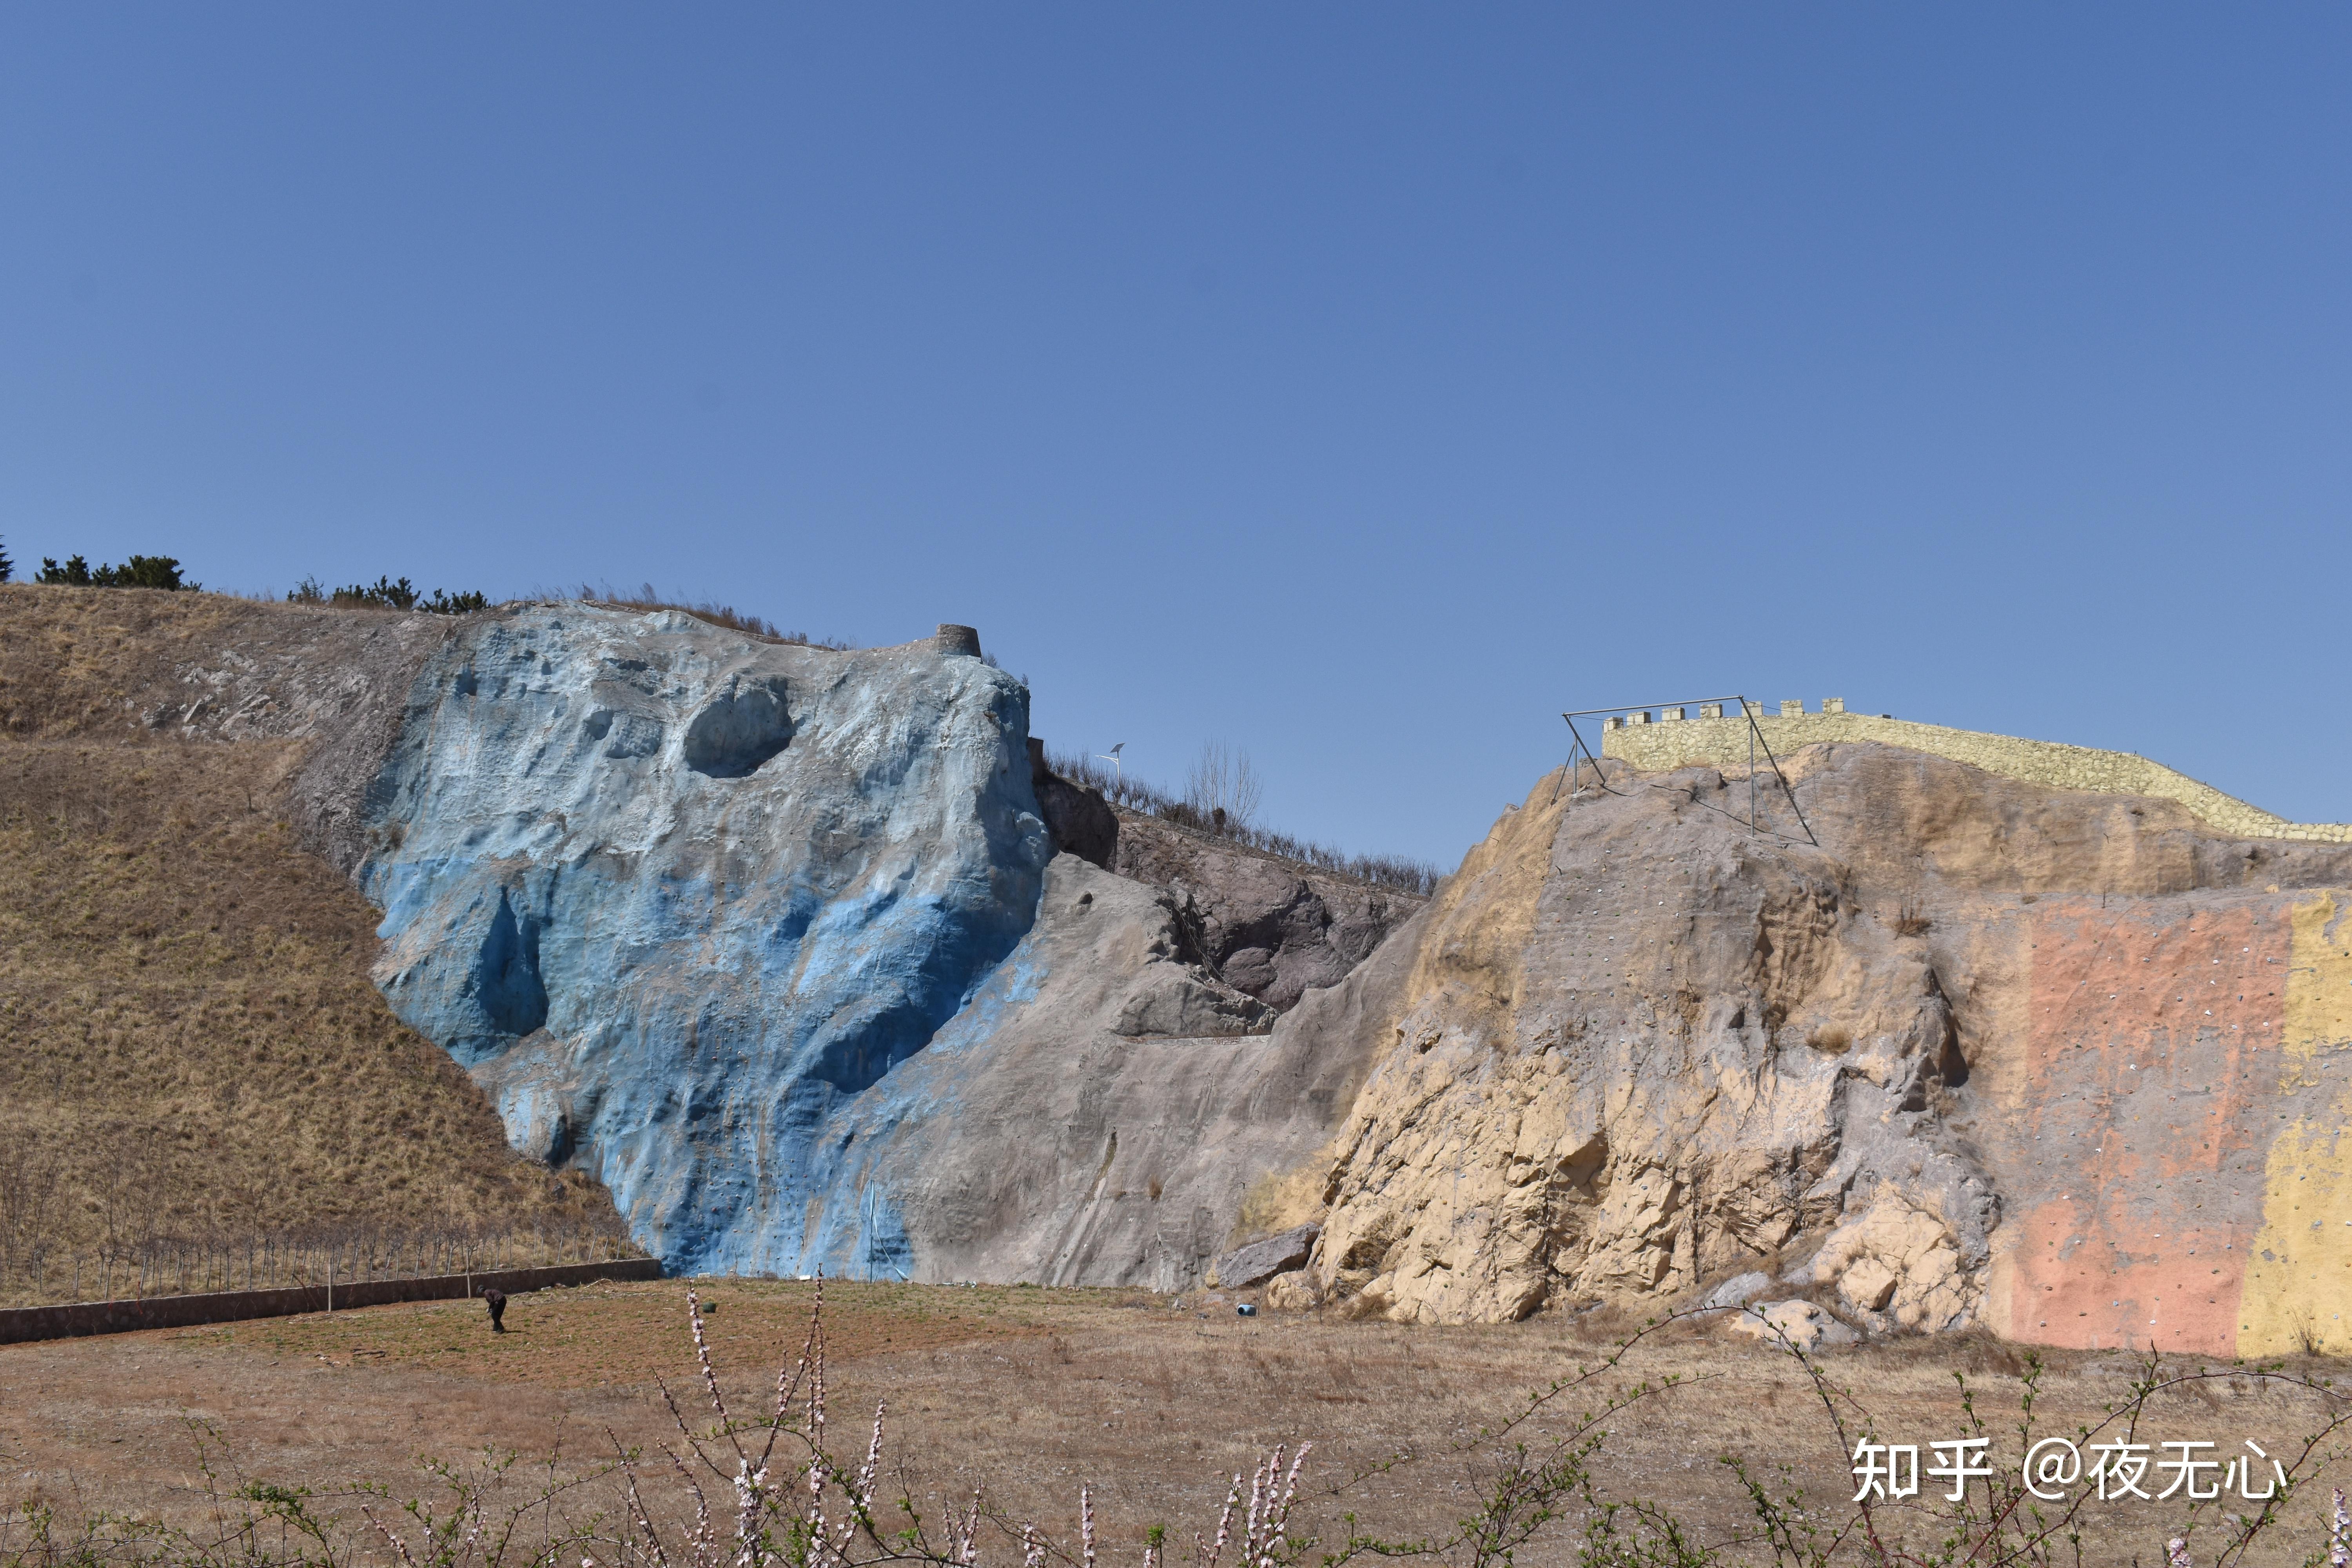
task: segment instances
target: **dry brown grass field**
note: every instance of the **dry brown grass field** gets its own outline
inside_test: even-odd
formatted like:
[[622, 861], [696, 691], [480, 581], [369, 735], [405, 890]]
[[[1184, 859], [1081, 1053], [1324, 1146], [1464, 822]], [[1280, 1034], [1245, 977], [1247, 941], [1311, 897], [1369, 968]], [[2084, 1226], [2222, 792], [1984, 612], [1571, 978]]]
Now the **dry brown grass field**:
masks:
[[[1438, 1531], [1467, 1510], [1494, 1464], [1477, 1433], [1527, 1391], [1600, 1362], [1612, 1342], [1555, 1319], [1486, 1328], [1403, 1327], [1277, 1316], [1238, 1319], [1228, 1305], [1129, 1292], [835, 1284], [826, 1286], [835, 1445], [856, 1457], [877, 1398], [888, 1397], [890, 1444], [916, 1499], [936, 1512], [983, 1483], [997, 1505], [1069, 1539], [1081, 1480], [1093, 1484], [1109, 1562], [1131, 1561], [1147, 1525], [1165, 1522], [1186, 1562], [1192, 1529], [1210, 1529], [1230, 1478], [1274, 1443], [1313, 1441], [1297, 1526], [1330, 1546], [1345, 1534], [1344, 1512], [1391, 1537]], [[461, 1458], [489, 1446], [567, 1467], [676, 1437], [655, 1383], [665, 1379], [693, 1414], [695, 1372], [681, 1283], [598, 1286], [516, 1299], [506, 1336], [492, 1336], [478, 1304], [447, 1302], [0, 1350], [0, 1455], [11, 1502], [38, 1497], [68, 1511], [106, 1508], [184, 1516], [201, 1508], [190, 1421], [210, 1423], [238, 1473], [281, 1483], [383, 1483], [396, 1499], [423, 1490], [418, 1456]], [[1792, 1478], [1826, 1519], [1843, 1519], [1853, 1483], [1815, 1386], [1788, 1354], [1676, 1325], [1522, 1433], [1535, 1444], [1608, 1392], [1675, 1382], [1613, 1419], [1597, 1468], [1608, 1493], [1663, 1501], [1717, 1542], [1752, 1523], [1752, 1510], [1720, 1457], [1736, 1454], [1784, 1488]], [[1967, 1432], [1955, 1372], [1964, 1373], [1997, 1447], [2011, 1446], [2023, 1362], [1988, 1341], [1868, 1348], [1822, 1361], [1830, 1384], [1872, 1411], [1888, 1440], [1927, 1442]], [[702, 1282], [714, 1358], [737, 1410], [754, 1409], [803, 1340], [814, 1286], [726, 1279]], [[2156, 1402], [2145, 1435], [2237, 1444], [2250, 1436], [2277, 1454], [2320, 1420], [2322, 1401], [2239, 1375]], [[2046, 1430], [2065, 1432], [2126, 1397], [2137, 1366], [2125, 1357], [2053, 1356], [2037, 1415]], [[2173, 1504], [2092, 1505], [2082, 1562], [2160, 1563]], [[2249, 1561], [2299, 1563], [2324, 1535], [2322, 1487], [2297, 1495], [2281, 1531]], [[1576, 1562], [1569, 1525], [1519, 1552], [1522, 1564]], [[1389, 1473], [1349, 1485], [1351, 1476], [1402, 1451], [1417, 1457]], [[613, 1507], [608, 1484], [576, 1494], [575, 1510]]]

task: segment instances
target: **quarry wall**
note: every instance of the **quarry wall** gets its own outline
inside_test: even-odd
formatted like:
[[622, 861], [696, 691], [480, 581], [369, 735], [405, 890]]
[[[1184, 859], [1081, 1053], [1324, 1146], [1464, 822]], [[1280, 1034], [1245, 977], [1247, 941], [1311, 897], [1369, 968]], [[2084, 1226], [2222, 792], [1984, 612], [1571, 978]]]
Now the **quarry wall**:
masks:
[[1161, 889], [1102, 870], [1066, 852], [1050, 863], [1038, 918], [1019, 946], [920, 1051], [839, 1113], [844, 1184], [887, 1194], [909, 1239], [908, 1266], [913, 1279], [1191, 1289], [1229, 1245], [1254, 1183], [1310, 1157], [1342, 1121], [1361, 1080], [1360, 1028], [1327, 1026], [1339, 987], [1313, 990], [1282, 1016], [1189, 960], [1181, 904]]
[[1427, 901], [1423, 896], [1299, 865], [1249, 846], [1155, 817], [1122, 809], [1110, 870], [1169, 892], [1182, 908], [1202, 956], [1227, 982], [1278, 1009], [1288, 1010], [1311, 990], [1334, 984], [1368, 957], [1388, 935]]
[[888, 1180], [848, 1182], [838, 1111], [920, 1049], [1020, 941], [1034, 918], [1050, 844], [1030, 785], [1026, 689], [981, 658], [969, 627], [895, 648], [845, 652], [749, 637], [685, 616], [563, 604], [520, 605], [467, 618], [415, 677], [389, 759], [362, 795], [360, 888], [383, 912], [376, 982], [404, 1022], [450, 1051], [493, 1099], [515, 1148], [547, 1163], [582, 1163], [604, 1179], [635, 1239], [675, 1271], [904, 1273], [912, 1264]]
[[2194, 909], [2077, 899], [2042, 901], [2025, 924], [2027, 993], [2024, 1055], [2005, 1090], [2011, 1128], [1999, 1145], [2010, 1210], [1993, 1274], [1992, 1325], [2014, 1340], [2089, 1349], [2146, 1343], [2216, 1356], [2352, 1352], [2352, 897], [2338, 889], [2246, 894]]
[[404, 1020], [450, 1052], [491, 1098], [518, 1152], [598, 1174], [638, 1241], [674, 1271], [1188, 1286], [1223, 1247], [1251, 1174], [1312, 1148], [1344, 1109], [1344, 1065], [1305, 1074], [1266, 1037], [1277, 1008], [1218, 971], [1218, 960], [1283, 1006], [1338, 975], [1384, 931], [1339, 920], [1293, 876], [1264, 899], [1268, 913], [1212, 957], [1202, 946], [1213, 918], [1247, 904], [1223, 876], [1182, 878], [1180, 889], [1110, 873], [1055, 847], [1046, 817], [1106, 859], [1130, 839], [1099, 800], [1040, 801], [1024, 687], [983, 660], [971, 627], [893, 648], [843, 652], [753, 638], [682, 616], [564, 604], [511, 606], [468, 621], [423, 664], [380, 770], [344, 785], [360, 801], [360, 887], [383, 910], [376, 982]]
[[87, 636], [17, 640], [3, 695], [29, 723], [257, 746], [271, 781], [310, 742], [287, 800], [306, 841], [349, 871], [383, 912], [374, 978], [401, 1016], [465, 1065], [528, 1156], [601, 1174], [637, 1239], [676, 1269], [1191, 1287], [1227, 1247], [1299, 1226], [1320, 1227], [1308, 1264], [1269, 1286], [1269, 1300], [1419, 1321], [1492, 1321], [1613, 1300], [1653, 1310], [1756, 1272], [1874, 1332], [1985, 1325], [2023, 1342], [2245, 1355], [2352, 1347], [2352, 828], [2286, 823], [2144, 758], [1787, 704], [1759, 721], [1818, 837], [1747, 830], [1742, 719], [1663, 711], [1605, 726], [1609, 791], [1538, 785], [1419, 909], [1116, 815], [1096, 799], [1041, 799], [1023, 689], [984, 662], [969, 627], [898, 647], [844, 653], [750, 637], [671, 613], [536, 604], [446, 621], [140, 597], [136, 679], [105, 685]]
[[[1985, 1326], [2024, 1343], [2252, 1355], [2352, 1347], [2352, 853], [2329, 843], [2221, 835], [2175, 798], [2084, 790], [2082, 771], [2034, 781], [1891, 744], [1792, 745], [1782, 763], [1818, 841], [1747, 828], [1744, 783], [1707, 760], [1725, 741], [1698, 734], [1691, 766], [1612, 772], [1610, 791], [1539, 786], [1500, 821], [1423, 914], [1334, 993], [1320, 1019], [1348, 1018], [1369, 1056], [1364, 1084], [1336, 1138], [1295, 1173], [1322, 1198], [1267, 1219], [1322, 1226], [1307, 1268], [1270, 1286], [1276, 1299], [1410, 1321], [1485, 1321], [1603, 1301], [1661, 1306], [1752, 1275], [1763, 1300], [1808, 1297], [1869, 1333]], [[1650, 756], [1687, 756], [1673, 735]]]

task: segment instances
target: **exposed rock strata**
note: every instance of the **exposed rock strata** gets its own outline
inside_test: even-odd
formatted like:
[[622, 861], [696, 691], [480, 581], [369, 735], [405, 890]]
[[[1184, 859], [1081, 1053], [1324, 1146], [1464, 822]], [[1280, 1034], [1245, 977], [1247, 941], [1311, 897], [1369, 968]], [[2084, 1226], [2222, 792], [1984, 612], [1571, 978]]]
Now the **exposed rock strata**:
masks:
[[[2352, 965], [2317, 889], [2352, 881], [2352, 855], [2333, 847], [2223, 840], [2171, 803], [2054, 791], [1918, 754], [1864, 745], [1811, 748], [1787, 763], [1822, 847], [1749, 834], [1727, 814], [1745, 786], [1709, 768], [1647, 777], [1612, 767], [1612, 786], [1571, 802], [1550, 780], [1501, 822], [1424, 912], [1337, 990], [1374, 1029], [1369, 1077], [1340, 1138], [1313, 1164], [1320, 1193], [1259, 1224], [1322, 1219], [1311, 1290], [1410, 1321], [1491, 1321], [1580, 1300], [1664, 1301], [1734, 1273], [1774, 1271], [1869, 1330], [1945, 1329], [1980, 1320], [2016, 1338], [2114, 1345], [2127, 1337], [2221, 1351], [2316, 1305], [2304, 1298], [2352, 1248], [2282, 1212], [2318, 1177], [2342, 1182], [2307, 1131], [2338, 1112], [2352, 1018], [2298, 1007], [2287, 971]], [[2264, 1260], [2269, 1238], [2299, 1238], [2294, 1269]], [[1276, 1043], [1307, 1043], [1286, 1019]]]
[[[1620, 764], [1571, 805], [1546, 780], [1425, 906], [1146, 818], [1118, 819], [1114, 839], [1040, 798], [1027, 763], [1025, 695], [955, 637], [857, 655], [776, 646], [675, 616], [536, 605], [455, 621], [109, 590], [103, 618], [39, 626], [0, 647], [0, 720], [18, 733], [310, 738], [297, 807], [310, 841], [359, 875], [384, 910], [386, 993], [492, 1091], [519, 1148], [604, 1173], [642, 1237], [678, 1266], [1189, 1287], [1237, 1245], [1319, 1224], [1309, 1261], [1266, 1282], [1268, 1302], [1456, 1321], [1579, 1305], [1742, 1297], [1792, 1332], [1932, 1331], [1976, 1321], [2023, 1341], [2251, 1354], [2352, 1344], [2337, 1296], [2351, 1275], [2352, 849], [2216, 830], [2206, 801], [2084, 793], [1880, 744], [1832, 742], [1784, 758], [1819, 847], [1765, 794], [1780, 833], [1748, 834], [1744, 779], [1701, 765], [1639, 776]], [[1047, 823], [1127, 875], [1050, 853]]]
[[[1990, 1185], [1927, 1105], [1963, 1075], [1947, 1005], [1920, 943], [1852, 916], [1832, 857], [1754, 846], [1693, 805], [1687, 788], [1587, 804], [1570, 821], [1565, 801], [1511, 814], [1442, 894], [1431, 914], [1391, 1047], [1359, 1102], [1347, 1147], [1326, 1183], [1331, 1211], [1320, 1259], [1328, 1286], [1351, 1282], [1402, 1317], [1454, 1321], [1522, 1317], [1556, 1295], [1575, 1300], [1670, 1294], [1778, 1253], [1841, 1215], [1848, 1191], [1895, 1173], [1978, 1266], [1996, 1208]], [[1937, 1300], [1937, 1329], [1954, 1323], [1971, 1302]]]
[[1032, 784], [1056, 849], [1073, 854], [1098, 868], [1110, 868], [1116, 861], [1119, 818], [1097, 788], [1075, 783], [1054, 773], [1046, 761], [1045, 742], [1032, 735], [1028, 742]]
[[1293, 1007], [1308, 990], [1337, 984], [1427, 900], [1414, 895], [1305, 867], [1254, 848], [1134, 812], [1121, 811], [1113, 870], [1172, 893], [1183, 910], [1202, 960], [1234, 986], [1281, 1011]]
[[[1215, 978], [1184, 961], [1165, 896], [1063, 854], [1051, 862], [1037, 921], [1020, 945], [919, 1054], [900, 1064], [837, 1121], [824, 1153], [832, 1190], [865, 1194], [867, 1234], [882, 1236], [883, 1271], [898, 1262], [914, 1279], [1191, 1288], [1221, 1252], [1253, 1185], [1330, 1138], [1360, 1081], [1358, 1030], [1340, 1019], [1287, 1048], [1263, 1033], [1240, 1034], [1228, 1017], [1215, 1035], [1134, 1037], [1124, 1032], [1137, 996], [1183, 985], [1214, 992]], [[1314, 993], [1284, 1022], [1318, 1015], [1340, 998], [1330, 990]]]

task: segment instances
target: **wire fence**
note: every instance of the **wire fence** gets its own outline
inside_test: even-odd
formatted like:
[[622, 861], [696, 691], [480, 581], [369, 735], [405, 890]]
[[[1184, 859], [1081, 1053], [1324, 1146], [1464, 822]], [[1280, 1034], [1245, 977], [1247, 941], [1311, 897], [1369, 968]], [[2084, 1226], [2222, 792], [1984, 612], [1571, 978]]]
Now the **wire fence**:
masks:
[[404, 1226], [364, 1225], [312, 1228], [296, 1232], [148, 1237], [70, 1249], [36, 1239], [0, 1251], [0, 1304], [22, 1306], [318, 1285], [592, 1262], [646, 1256], [610, 1224], [555, 1221], [505, 1226], [457, 1224]]

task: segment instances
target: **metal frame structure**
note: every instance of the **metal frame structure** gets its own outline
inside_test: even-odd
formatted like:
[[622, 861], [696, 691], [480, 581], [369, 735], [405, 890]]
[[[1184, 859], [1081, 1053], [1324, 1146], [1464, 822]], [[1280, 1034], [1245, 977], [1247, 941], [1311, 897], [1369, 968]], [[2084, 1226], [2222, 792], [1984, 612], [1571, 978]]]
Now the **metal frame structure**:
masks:
[[[1570, 808], [1582, 789], [1580, 771], [1584, 761], [1591, 762], [1600, 789], [1622, 796], [1625, 794], [1608, 784], [1601, 758], [1583, 739], [1575, 721], [1580, 718], [1612, 717], [1659, 709], [1738, 703], [1740, 716], [1746, 720], [1748, 732], [1748, 811], [1747, 825], [1752, 834], [1761, 834], [1757, 790], [1756, 751], [1760, 747], [1810, 844], [1820, 847], [1789, 783], [1757, 721], [1761, 715], [1761, 705], [1741, 695], [1661, 703], [1632, 704], [1569, 711], [1562, 715], [1571, 732], [1571, 748], [1552, 799], [1557, 802], [1561, 785], [1572, 778], [1577, 781], [1570, 795]], [[1683, 722], [1709, 722], [1705, 719]]]

